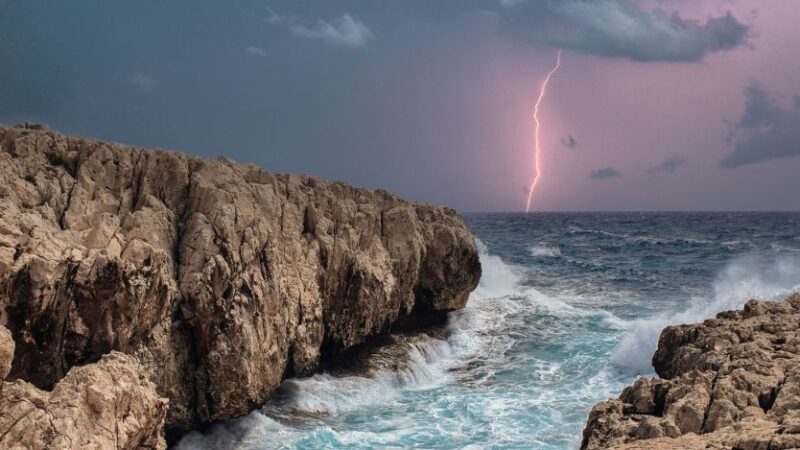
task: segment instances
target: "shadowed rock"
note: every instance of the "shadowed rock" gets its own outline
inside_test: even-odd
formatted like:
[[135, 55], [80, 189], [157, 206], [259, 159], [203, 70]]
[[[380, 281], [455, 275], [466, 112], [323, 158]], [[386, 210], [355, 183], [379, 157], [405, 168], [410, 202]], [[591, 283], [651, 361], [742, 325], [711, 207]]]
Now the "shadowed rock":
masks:
[[[110, 448], [130, 450], [139, 449], [166, 449], [162, 430], [169, 402], [156, 394], [154, 385], [149, 381], [135, 358], [118, 352], [112, 352], [103, 356], [99, 362], [81, 367], [74, 367], [55, 386], [51, 392], [43, 391], [24, 381], [3, 382], [0, 378], [0, 448], [33, 450], [58, 449]], [[0, 325], [0, 368], [8, 366], [13, 353], [13, 342], [7, 329]]]

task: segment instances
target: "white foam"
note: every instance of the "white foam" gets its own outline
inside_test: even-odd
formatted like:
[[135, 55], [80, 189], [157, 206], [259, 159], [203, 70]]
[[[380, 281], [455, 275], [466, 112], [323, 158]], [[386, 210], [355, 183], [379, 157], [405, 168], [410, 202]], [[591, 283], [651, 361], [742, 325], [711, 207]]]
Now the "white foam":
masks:
[[775, 243], [774, 243], [770, 245], [772, 249], [779, 252], [783, 251], [794, 252], [800, 252], [800, 248], [796, 248]]
[[213, 450], [227, 448], [257, 448], [258, 444], [277, 440], [290, 439], [296, 434], [295, 430], [276, 421], [258, 411], [254, 411], [248, 415], [235, 420], [215, 425], [205, 435], [197, 431], [192, 431], [182, 438], [175, 448], [177, 450]]
[[[471, 295], [468, 304], [468, 308], [460, 313], [474, 314], [481, 315], [493, 329], [501, 328], [496, 321], [512, 316], [531, 305], [536, 306], [558, 316], [582, 316], [602, 314], [611, 314], [600, 311], [590, 311], [577, 308], [559, 299], [547, 295], [532, 287], [523, 285], [526, 269], [508, 263], [498, 256], [489, 254], [485, 245], [477, 240], [482, 268], [482, 275], [479, 285]], [[474, 324], [457, 327], [467, 329], [481, 327]], [[554, 254], [560, 254], [560, 250], [556, 247], [548, 250]]]
[[524, 272], [521, 268], [508, 264], [498, 256], [489, 254], [486, 246], [479, 240], [476, 239], [482, 268], [482, 274], [479, 285], [470, 297], [470, 302], [477, 299], [492, 299], [514, 295], [518, 292], [519, 286]]
[[532, 256], [537, 257], [554, 257], [561, 256], [561, 249], [557, 246], [551, 246], [540, 244], [541, 245], [536, 245], [530, 248], [529, 250]]
[[395, 398], [399, 395], [395, 387], [395, 380], [382, 372], [374, 377], [350, 376], [337, 377], [326, 374], [318, 374], [308, 378], [287, 380], [282, 384], [281, 389], [289, 398], [287, 402], [279, 407], [281, 413], [292, 414], [319, 415], [333, 415], [377, 403], [384, 400], [388, 401]]
[[707, 298], [695, 298], [690, 301], [686, 308], [680, 311], [671, 311], [631, 322], [630, 327], [613, 354], [612, 363], [620, 367], [629, 369], [639, 373], [647, 373], [652, 371], [651, 360], [661, 332], [667, 325], [699, 322], [713, 316], [722, 311], [741, 308], [748, 299], [779, 300], [800, 288], [800, 259], [784, 257], [769, 261], [757, 256], [750, 255], [734, 259], [721, 271], [713, 285], [713, 294]]
[[[426, 389], [439, 385], [447, 380], [446, 366], [452, 359], [452, 352], [448, 343], [440, 339], [430, 338], [410, 344], [409, 363], [399, 370], [380, 370], [373, 376], [334, 376], [327, 374], [317, 374], [308, 378], [286, 380], [281, 387], [282, 401], [268, 404], [261, 410], [255, 411], [244, 417], [216, 425], [208, 433], [191, 432], [181, 440], [176, 449], [181, 450], [208, 450], [220, 448], [258, 449], [278, 447], [274, 443], [293, 441], [306, 436], [307, 430], [283, 424], [274, 418], [285, 420], [301, 417], [322, 417], [338, 415], [350, 411], [383, 405], [398, 398], [403, 390]], [[356, 432], [338, 433], [326, 426], [320, 426], [316, 432], [329, 433], [337, 440], [344, 443], [359, 439]], [[376, 437], [368, 432], [374, 443]]]
[[402, 390], [431, 388], [447, 381], [446, 366], [453, 356], [453, 351], [449, 343], [440, 339], [427, 337], [409, 344], [408, 355], [408, 362], [395, 369], [383, 369], [370, 376], [334, 376], [327, 374], [317, 374], [308, 378], [286, 380], [280, 389], [287, 399], [279, 405], [269, 405], [267, 411], [279, 415], [291, 415], [296, 414], [329, 416], [384, 403], [400, 396]]
[[503, 353], [513, 345], [513, 338], [505, 334], [491, 333], [492, 330], [505, 329], [519, 318], [521, 312], [526, 306], [522, 301], [521, 284], [525, 269], [506, 263], [498, 256], [489, 254], [485, 245], [477, 240], [482, 269], [482, 275], [478, 287], [471, 293], [467, 308], [450, 314], [448, 322], [448, 341], [453, 353], [453, 364], [460, 362], [477, 355], [487, 359], [502, 358]]

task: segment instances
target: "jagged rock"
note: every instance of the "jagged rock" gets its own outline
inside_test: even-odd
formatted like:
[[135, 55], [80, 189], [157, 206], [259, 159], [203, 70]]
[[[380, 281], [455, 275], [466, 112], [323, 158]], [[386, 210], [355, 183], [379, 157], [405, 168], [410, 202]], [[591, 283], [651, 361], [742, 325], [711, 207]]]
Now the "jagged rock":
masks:
[[[0, 448], [15, 450], [74, 449], [167, 449], [162, 431], [169, 401], [156, 394], [154, 385], [150, 382], [136, 359], [118, 352], [110, 352], [95, 363], [70, 369], [66, 376], [57, 383], [51, 392], [43, 391], [24, 381], [0, 382]], [[5, 327], [0, 326], [3, 344], [10, 335]]]
[[310, 177], [269, 173], [255, 166], [65, 136], [39, 127], [0, 127], [0, 319], [11, 330], [17, 347], [9, 378], [25, 380], [43, 389], [53, 388], [72, 366], [95, 362], [113, 350], [135, 355], [161, 395], [171, 400], [166, 422], [168, 431], [177, 433], [218, 420], [241, 416], [264, 402], [283, 378], [309, 374], [347, 350], [400, 325], [412, 326], [464, 306], [481, 275], [475, 240], [452, 209], [406, 202], [387, 192], [365, 190]]
[[633, 449], [682, 449], [699, 448], [784, 449], [800, 447], [800, 294], [794, 294], [781, 302], [748, 301], [742, 311], [728, 311], [700, 324], [671, 326], [663, 329], [653, 361], [654, 367], [662, 379], [640, 378], [618, 398], [599, 403], [592, 410], [583, 434], [582, 449], [616, 448]]

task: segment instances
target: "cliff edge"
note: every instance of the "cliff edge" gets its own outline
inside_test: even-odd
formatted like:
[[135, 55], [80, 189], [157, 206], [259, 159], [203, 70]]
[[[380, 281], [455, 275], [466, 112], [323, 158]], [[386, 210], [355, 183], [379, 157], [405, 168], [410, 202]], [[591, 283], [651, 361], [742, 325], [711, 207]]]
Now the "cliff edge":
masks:
[[780, 302], [749, 301], [741, 311], [723, 312], [701, 324], [671, 326], [663, 329], [652, 364], [660, 378], [641, 378], [623, 391], [619, 398], [601, 402], [592, 409], [583, 433], [582, 449], [716, 449], [771, 450], [800, 448], [800, 294], [795, 294]]
[[470, 292], [477, 286], [481, 271], [475, 240], [454, 210], [404, 201], [388, 192], [367, 190], [311, 177], [270, 173], [255, 166], [61, 135], [39, 126], [0, 127], [0, 324], [8, 328], [16, 348], [6, 379], [53, 396], [79, 366], [119, 367], [144, 388], [153, 383], [156, 397], [168, 399], [169, 405], [163, 420], [171, 436], [217, 421], [240, 416], [265, 402], [283, 378], [310, 374], [371, 337], [390, 332], [393, 328], [441, 319], [446, 312], [464, 307]]

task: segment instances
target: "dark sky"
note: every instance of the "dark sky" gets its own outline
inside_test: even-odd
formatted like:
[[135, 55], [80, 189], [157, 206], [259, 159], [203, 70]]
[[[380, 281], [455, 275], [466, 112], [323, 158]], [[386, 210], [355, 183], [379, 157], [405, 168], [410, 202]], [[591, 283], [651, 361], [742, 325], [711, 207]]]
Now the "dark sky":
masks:
[[552, 80], [542, 107], [542, 173], [532, 210], [800, 209], [800, 8], [794, 0], [746, 1], [645, 0], [323, 1], [76, 1], [0, 0], [0, 123], [43, 122], [62, 132], [256, 163], [270, 170], [317, 175], [370, 188], [385, 188], [412, 199], [450, 205], [464, 211], [517, 211], [523, 209], [534, 168], [532, 110], [545, 74], [553, 65], [557, 48], [563, 48], [562, 66]]

